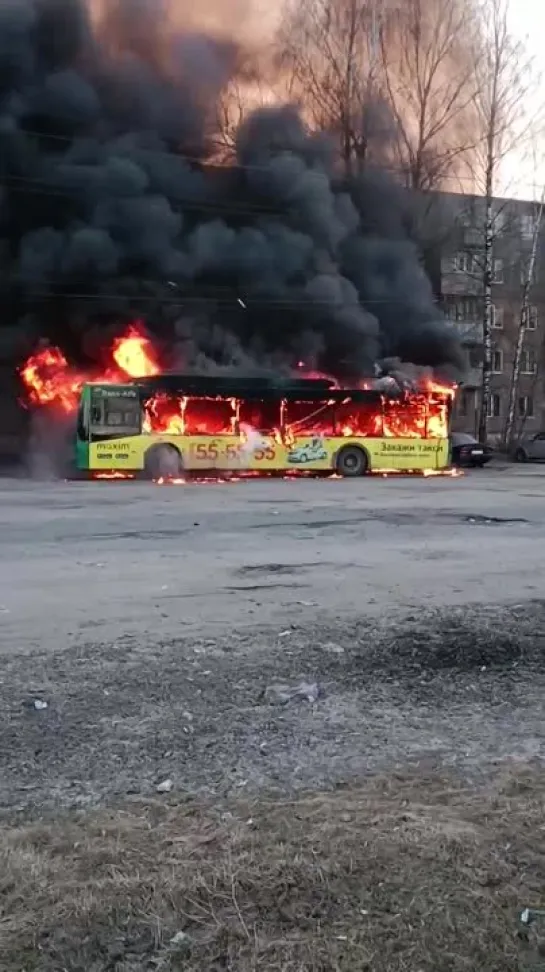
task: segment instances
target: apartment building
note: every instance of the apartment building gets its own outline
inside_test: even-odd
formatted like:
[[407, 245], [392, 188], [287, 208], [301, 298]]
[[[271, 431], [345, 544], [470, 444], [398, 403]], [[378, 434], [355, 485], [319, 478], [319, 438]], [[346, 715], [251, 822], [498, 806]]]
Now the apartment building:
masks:
[[[467, 374], [456, 404], [453, 428], [470, 432], [476, 432], [478, 417], [478, 391], [480, 387], [483, 344], [482, 318], [483, 302], [482, 278], [485, 222], [484, 201], [481, 197], [448, 194], [443, 197], [451, 228], [441, 247], [441, 270], [440, 299], [445, 313], [461, 335], [467, 358]], [[513, 363], [520, 322], [522, 289], [529, 267], [537, 210], [532, 202], [498, 199], [494, 203], [493, 349], [492, 391], [489, 415], [489, 432], [491, 441], [501, 436], [506, 420]], [[521, 372], [516, 405], [517, 434], [527, 434], [545, 429], [545, 218], [538, 240], [537, 256], [530, 294], [530, 306], [525, 327]]]

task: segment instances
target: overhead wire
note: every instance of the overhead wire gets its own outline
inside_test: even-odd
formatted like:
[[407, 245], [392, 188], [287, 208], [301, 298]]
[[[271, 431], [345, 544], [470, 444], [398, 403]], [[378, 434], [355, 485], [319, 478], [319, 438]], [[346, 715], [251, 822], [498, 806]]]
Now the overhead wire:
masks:
[[[59, 290], [41, 291], [31, 289], [25, 295], [25, 300], [30, 301], [34, 298], [42, 300], [47, 299], [53, 300], [58, 298], [89, 301], [112, 301], [121, 300], [133, 303], [148, 303], [159, 302], [163, 304], [177, 306], [181, 304], [208, 305], [234, 308], [236, 304], [243, 310], [266, 307], [281, 309], [300, 308], [321, 308], [334, 310], [337, 305], [333, 302], [308, 298], [289, 298], [281, 299], [232, 294], [233, 295], [204, 296], [180, 294], [178, 298], [170, 298], [163, 293], [154, 295], [134, 294], [119, 291], [106, 293], [85, 293]], [[362, 300], [363, 310], [369, 306], [394, 305], [398, 304], [406, 307], [406, 301], [383, 298], [379, 299]], [[168, 281], [149, 280], [151, 286], [168, 286]], [[435, 303], [440, 304], [436, 298]]]
[[[220, 139], [208, 137], [205, 141], [207, 146], [212, 145], [229, 153], [229, 157], [222, 161], [204, 153], [192, 153], [182, 150], [152, 148], [136, 144], [130, 145], [130, 152], [135, 155], [174, 159], [193, 165], [200, 165], [206, 170], [228, 171], [238, 169], [250, 172], [270, 172], [270, 164], [255, 162], [247, 163], [240, 160], [235, 153], [235, 147]], [[78, 140], [90, 139], [100, 147], [114, 146], [118, 141], [119, 155], [122, 157], [127, 154], [122, 142], [125, 135], [112, 133], [109, 139], [92, 136], [64, 135], [20, 127], [6, 131], [0, 130], [0, 145], [2, 139], [12, 138], [19, 134], [38, 139], [72, 145]], [[403, 167], [383, 163], [377, 164], [370, 164], [365, 171], [370, 173], [379, 172], [398, 177], [404, 173]], [[469, 196], [480, 196], [476, 189], [476, 179], [469, 176], [456, 175], [454, 182], [458, 185], [471, 185], [471, 191], [465, 194]], [[541, 183], [525, 183], [526, 187], [541, 188]], [[435, 189], [423, 190], [434, 193]], [[285, 152], [291, 151], [286, 148]], [[452, 191], [454, 195], [459, 194]]]

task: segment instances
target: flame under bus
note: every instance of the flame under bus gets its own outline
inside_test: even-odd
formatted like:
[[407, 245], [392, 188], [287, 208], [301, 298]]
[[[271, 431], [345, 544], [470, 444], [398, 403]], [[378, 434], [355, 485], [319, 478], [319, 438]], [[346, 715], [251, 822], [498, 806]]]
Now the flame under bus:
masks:
[[76, 459], [78, 470], [93, 473], [143, 473], [152, 478], [210, 471], [271, 472], [303, 471], [316, 472], [336, 471], [347, 477], [380, 470], [419, 471], [444, 469], [449, 463], [448, 432], [452, 390], [440, 388], [389, 396], [374, 390], [342, 390], [326, 379], [276, 381], [170, 375], [163, 375], [123, 384], [85, 384], [82, 389], [78, 413]]

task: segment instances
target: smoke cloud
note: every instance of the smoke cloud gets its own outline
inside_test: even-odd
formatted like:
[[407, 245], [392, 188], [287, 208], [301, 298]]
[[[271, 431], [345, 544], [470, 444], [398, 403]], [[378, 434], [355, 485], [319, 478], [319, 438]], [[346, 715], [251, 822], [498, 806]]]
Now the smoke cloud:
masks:
[[217, 166], [219, 102], [228, 82], [248, 77], [247, 50], [221, 27], [218, 0], [210, 6], [205, 30], [192, 12], [195, 6], [152, 0], [109, 0], [87, 5], [81, 0], [1, 0], [0, 19], [0, 289], [5, 310], [0, 326], [1, 362], [16, 364], [40, 337], [56, 342], [76, 361], [96, 360], [104, 343], [132, 317], [143, 318], [179, 367], [291, 368], [299, 361], [344, 379], [373, 375], [377, 360], [387, 356], [438, 369], [459, 367], [461, 351], [437, 308], [415, 244], [407, 234], [410, 200], [381, 173], [369, 172], [348, 184], [337, 170], [334, 149], [323, 135], [308, 132], [295, 108], [286, 105], [257, 110], [239, 124], [232, 165]]

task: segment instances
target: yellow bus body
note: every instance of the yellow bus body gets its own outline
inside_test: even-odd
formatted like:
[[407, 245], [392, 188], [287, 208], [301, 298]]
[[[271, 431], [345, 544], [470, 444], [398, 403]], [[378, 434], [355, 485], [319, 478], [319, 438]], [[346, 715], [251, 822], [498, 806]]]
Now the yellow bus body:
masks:
[[235, 472], [251, 471], [260, 472], [299, 471], [322, 472], [335, 470], [337, 454], [342, 447], [357, 446], [366, 452], [369, 472], [441, 470], [449, 465], [449, 439], [338, 436], [298, 437], [290, 444], [278, 442], [273, 436], [259, 436], [259, 444], [255, 449], [235, 435], [186, 435], [145, 433], [89, 444], [89, 469], [93, 471], [117, 471], [138, 472], [144, 469], [146, 451], [154, 445], [169, 444], [177, 448], [181, 456], [184, 470], [191, 472], [214, 470]]

